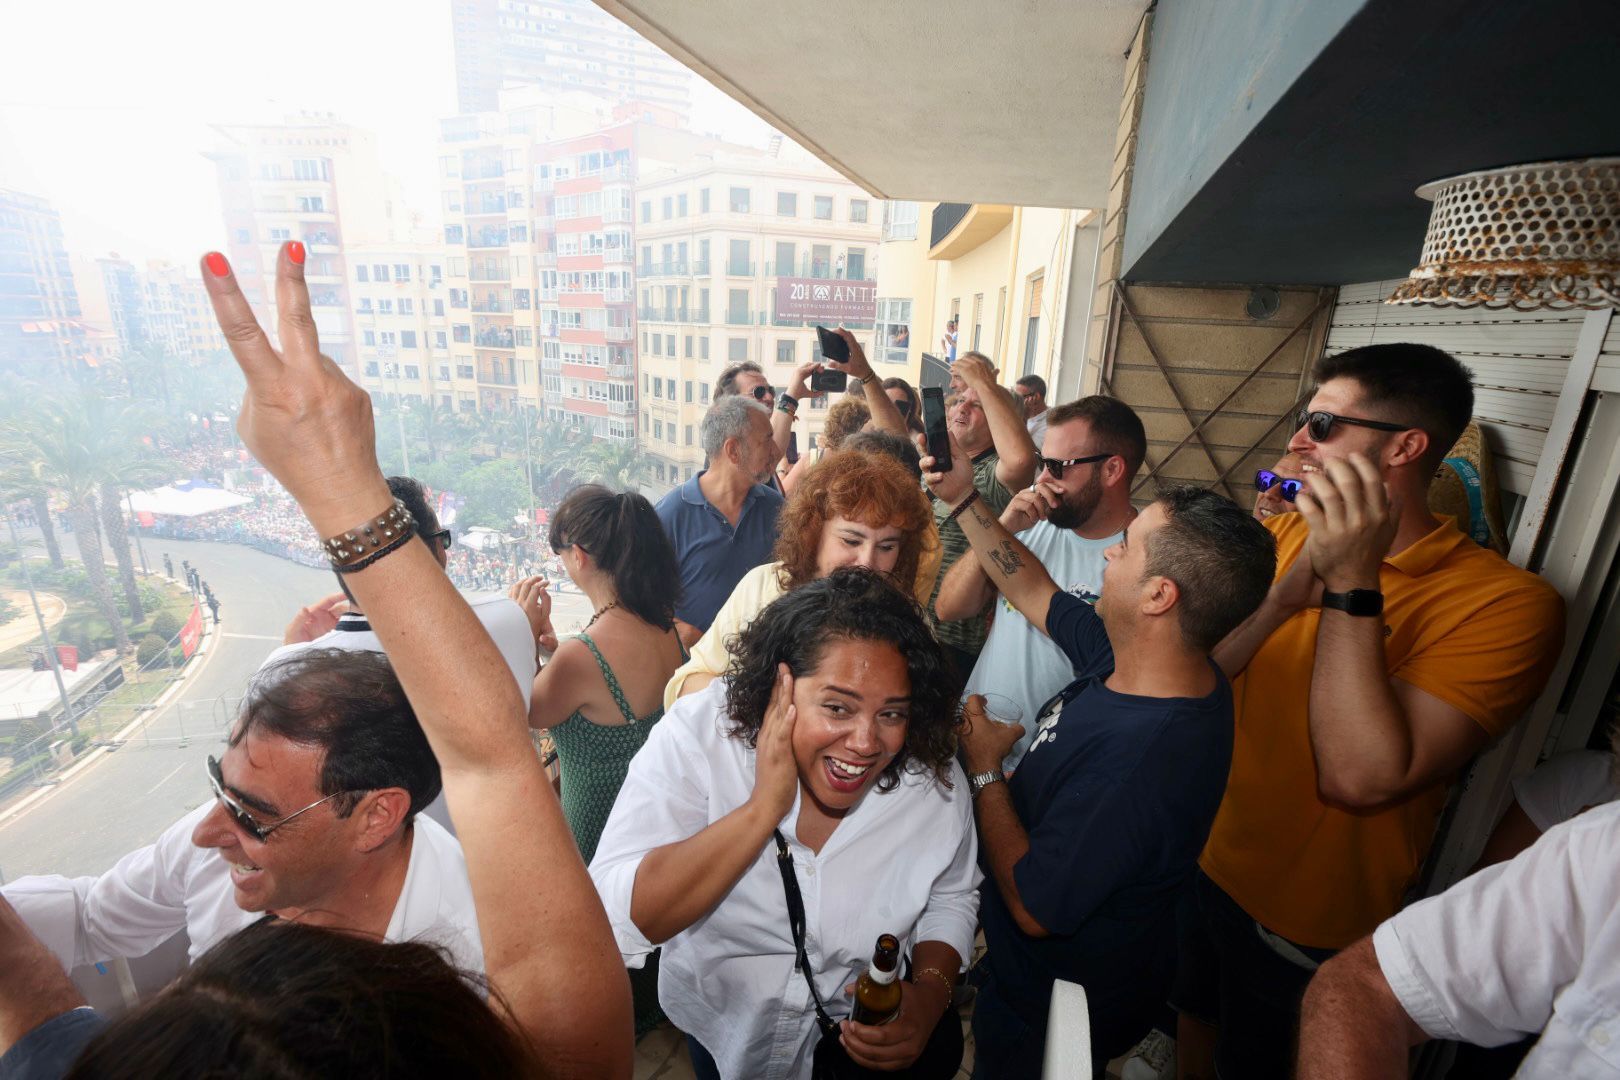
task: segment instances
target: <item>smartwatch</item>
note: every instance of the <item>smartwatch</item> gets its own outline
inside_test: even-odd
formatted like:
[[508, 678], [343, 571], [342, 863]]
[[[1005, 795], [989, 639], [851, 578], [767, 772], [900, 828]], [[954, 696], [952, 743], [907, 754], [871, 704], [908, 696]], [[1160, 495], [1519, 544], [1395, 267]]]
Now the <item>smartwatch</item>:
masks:
[[999, 769], [973, 774], [968, 779], [971, 796], [975, 796], [991, 784], [1006, 781], [1003, 774]]
[[1374, 617], [1381, 615], [1383, 611], [1384, 598], [1381, 591], [1373, 589], [1354, 589], [1343, 593], [1325, 592], [1322, 597], [1322, 607], [1336, 609], [1353, 616]]

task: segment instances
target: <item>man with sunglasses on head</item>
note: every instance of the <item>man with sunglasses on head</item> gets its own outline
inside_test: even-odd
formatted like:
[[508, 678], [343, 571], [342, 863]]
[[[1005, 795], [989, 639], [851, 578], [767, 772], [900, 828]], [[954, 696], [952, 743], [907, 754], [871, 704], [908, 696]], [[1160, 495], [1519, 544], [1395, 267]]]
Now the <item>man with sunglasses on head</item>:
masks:
[[4, 886], [4, 896], [66, 969], [147, 954], [184, 929], [193, 961], [216, 942], [267, 916], [339, 928], [390, 941], [425, 940], [446, 949], [457, 967], [482, 972], [483, 956], [464, 858], [458, 841], [420, 812], [441, 792], [440, 768], [392, 667], [381, 652], [305, 648], [254, 678], [223, 753], [198, 766], [190, 781], [206, 800], [162, 833], [155, 843], [125, 855], [110, 871], [95, 877], [28, 876]]
[[1418, 877], [1452, 781], [1475, 754], [1511, 726], [1540, 692], [1562, 647], [1564, 603], [1550, 585], [1471, 541], [1451, 520], [1432, 517], [1425, 496], [1436, 469], [1472, 415], [1471, 373], [1453, 357], [1428, 345], [1383, 343], [1328, 356], [1316, 365], [1316, 387], [1287, 449], [1298, 458], [1304, 487], [1295, 494], [1296, 513], [1271, 515], [1264, 524], [1278, 541], [1277, 577], [1264, 602], [1214, 653], [1232, 681], [1237, 721], [1230, 781], [1188, 897], [1173, 1002], [1180, 1013], [1178, 1055], [1191, 1075], [1288, 1077], [1301, 995], [1316, 966], [1396, 912]]
[[[1050, 409], [1044, 447], [1034, 485], [1012, 497], [999, 522], [1019, 539], [1064, 592], [1094, 604], [1101, 591], [1106, 551], [1121, 540], [1124, 528], [1137, 516], [1130, 499], [1132, 482], [1146, 454], [1145, 427], [1133, 409], [1117, 399], [1096, 395]], [[966, 694], [996, 695], [1012, 703], [1028, 729], [1002, 762], [1005, 770], [1015, 769], [1034, 736], [1033, 718], [1040, 705], [1074, 679], [1074, 668], [1062, 650], [1006, 598], [1001, 599], [979, 658], [966, 682]], [[963, 558], [948, 570], [934, 604], [941, 619], [967, 618], [982, 611], [998, 597], [993, 582], [977, 559]]]

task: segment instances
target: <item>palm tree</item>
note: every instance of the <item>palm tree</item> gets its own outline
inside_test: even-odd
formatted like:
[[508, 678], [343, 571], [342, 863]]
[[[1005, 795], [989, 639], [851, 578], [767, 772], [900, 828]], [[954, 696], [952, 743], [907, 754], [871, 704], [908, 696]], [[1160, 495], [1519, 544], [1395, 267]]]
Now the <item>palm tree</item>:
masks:
[[621, 491], [638, 491], [643, 483], [649, 478], [650, 468], [647, 457], [641, 454], [634, 444], [602, 440], [594, 442], [585, 451], [580, 476], [587, 481], [600, 483]]
[[409, 413], [408, 422], [412, 441], [424, 445], [427, 452], [427, 460], [430, 464], [439, 461], [447, 450], [463, 442], [469, 434], [469, 426], [462, 416], [450, 407], [430, 402], [424, 405], [414, 406]]
[[112, 448], [124, 448], [125, 455], [121, 460], [114, 458], [108, 462], [108, 473], [100, 482], [98, 491], [102, 529], [116, 559], [130, 619], [134, 623], [143, 622], [145, 615], [135, 575], [130, 540], [124, 515], [123, 490], [130, 487], [146, 487], [169, 479], [169, 471], [143, 434], [155, 421], [131, 405], [108, 405], [101, 399], [93, 399], [93, 403], [87, 402], [90, 421]]
[[107, 576], [97, 520], [97, 487], [115, 474], [119, 448], [107, 445], [106, 429], [98, 427], [86, 403], [100, 398], [68, 398], [60, 395], [39, 397], [26, 415], [8, 417], [0, 441], [0, 450], [8, 457], [31, 464], [41, 481], [64, 496], [79, 555], [100, 614], [114, 632], [116, 646], [121, 654], [128, 654], [130, 644], [125, 623], [121, 617]]
[[568, 487], [576, 480], [584, 460], [587, 439], [582, 432], [554, 423], [536, 429], [532, 427], [529, 451], [531, 466], [531, 480], [536, 496], [544, 506], [555, 507]]
[[[52, 567], [60, 570], [64, 564], [49, 506], [50, 489], [42, 480], [33, 463], [18, 456], [7, 455], [4, 466], [0, 468], [0, 490], [6, 501], [25, 498], [30, 502]], [[14, 375], [6, 375], [0, 382], [0, 431], [25, 414], [25, 402], [32, 402], [38, 393], [38, 388]]]

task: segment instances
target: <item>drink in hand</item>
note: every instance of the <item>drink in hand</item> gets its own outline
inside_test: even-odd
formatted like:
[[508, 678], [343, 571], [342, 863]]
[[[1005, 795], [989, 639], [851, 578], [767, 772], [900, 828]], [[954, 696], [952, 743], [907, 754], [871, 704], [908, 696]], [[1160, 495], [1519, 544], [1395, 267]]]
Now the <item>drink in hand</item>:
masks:
[[851, 1020], [866, 1025], [881, 1025], [893, 1019], [899, 1012], [901, 1001], [901, 987], [897, 977], [899, 942], [893, 934], [883, 934], [878, 938], [871, 963], [866, 973], [860, 976], [856, 983]]

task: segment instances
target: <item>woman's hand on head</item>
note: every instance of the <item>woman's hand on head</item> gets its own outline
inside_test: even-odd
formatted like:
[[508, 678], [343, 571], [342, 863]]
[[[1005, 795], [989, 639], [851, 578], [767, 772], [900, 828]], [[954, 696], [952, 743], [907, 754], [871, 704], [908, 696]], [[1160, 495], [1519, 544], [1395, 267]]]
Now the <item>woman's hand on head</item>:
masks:
[[223, 334], [248, 384], [237, 422], [237, 432], [250, 451], [292, 494], [321, 535], [334, 535], [386, 510], [392, 501], [377, 462], [370, 396], [352, 382], [332, 360], [321, 354], [303, 267], [304, 245], [296, 241], [284, 243], [275, 261], [279, 351], [263, 331], [224, 256], [213, 252], [202, 259], [203, 279]]
[[793, 701], [794, 679], [787, 664], [781, 663], [778, 668], [775, 684], [756, 741], [756, 772], [752, 801], [774, 822], [781, 820], [791, 809], [798, 790], [799, 778], [792, 743], [793, 731], [797, 716]]

